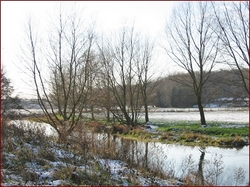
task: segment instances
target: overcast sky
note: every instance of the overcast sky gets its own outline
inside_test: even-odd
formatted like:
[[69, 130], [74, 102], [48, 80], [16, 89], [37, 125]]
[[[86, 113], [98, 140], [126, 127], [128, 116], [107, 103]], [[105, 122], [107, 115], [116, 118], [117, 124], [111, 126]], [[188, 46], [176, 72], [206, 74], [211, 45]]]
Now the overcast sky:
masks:
[[[26, 78], [21, 71], [22, 64], [20, 64], [18, 57], [18, 52], [22, 44], [22, 40], [24, 37], [24, 26], [27, 22], [27, 17], [31, 16], [37, 20], [41, 24], [46, 24], [49, 17], [55, 8], [58, 7], [61, 2], [41, 1], [1, 1], [1, 62], [7, 73], [8, 78], [10, 78], [16, 91], [15, 94], [18, 94], [22, 97], [30, 97], [31, 90], [24, 82]], [[148, 34], [153, 38], [156, 38], [163, 34], [165, 22], [171, 13], [171, 10], [175, 2], [167, 1], [82, 1], [77, 3], [78, 7], [84, 8], [84, 15], [89, 16], [96, 21], [99, 28], [104, 32], [109, 32], [122, 26], [122, 20], [134, 21], [136, 27]], [[75, 2], [67, 2], [71, 4]]]

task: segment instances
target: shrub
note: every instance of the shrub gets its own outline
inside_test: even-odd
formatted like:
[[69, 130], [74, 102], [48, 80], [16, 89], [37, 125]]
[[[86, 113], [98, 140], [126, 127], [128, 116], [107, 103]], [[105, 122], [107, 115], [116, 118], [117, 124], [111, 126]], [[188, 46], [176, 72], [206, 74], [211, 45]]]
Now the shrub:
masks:
[[[107, 132], [107, 130], [104, 124], [101, 123], [96, 121], [92, 121], [85, 123], [86, 126], [92, 129], [92, 131], [96, 133], [100, 133]], [[78, 129], [79, 131], [79, 126]]]
[[233, 142], [232, 143], [236, 146], [242, 146], [246, 145], [246, 143], [240, 136], [236, 136]]
[[53, 162], [56, 161], [56, 157], [52, 150], [44, 147], [41, 147], [38, 151], [37, 156], [43, 159], [45, 159]]
[[189, 132], [184, 134], [185, 140], [187, 142], [191, 142], [195, 140], [197, 136], [192, 132]]
[[48, 161], [42, 158], [38, 158], [40, 157], [36, 158], [35, 162], [39, 165], [42, 166], [46, 166], [48, 162], [46, 162]]
[[140, 128], [136, 128], [132, 130], [131, 133], [132, 135], [137, 137], [140, 136], [140, 135], [145, 133], [146, 132], [142, 129]]
[[31, 148], [27, 147], [21, 147], [20, 149], [15, 152], [18, 160], [20, 163], [18, 164], [22, 165], [27, 162], [31, 162], [35, 160], [36, 156], [33, 152]]
[[7, 139], [3, 141], [2, 145], [3, 147], [3, 151], [8, 152], [6, 153], [11, 152], [15, 151], [15, 150], [17, 146], [16, 144], [15, 146], [15, 144], [11, 138], [7, 138]]
[[113, 134], [117, 133], [122, 134], [127, 134], [131, 129], [131, 127], [127, 125], [114, 124], [113, 126], [112, 124], [112, 132]]
[[34, 184], [37, 184], [39, 177], [39, 176], [36, 172], [31, 170], [32, 169], [25, 169], [21, 174], [21, 175], [23, 178], [25, 182], [25, 184], [28, 184], [26, 183], [30, 181]]
[[75, 169], [74, 167], [62, 167], [62, 168], [55, 170], [55, 172], [53, 174], [53, 179], [56, 180], [60, 180], [58, 179], [62, 180], [66, 180], [70, 179], [72, 174]]

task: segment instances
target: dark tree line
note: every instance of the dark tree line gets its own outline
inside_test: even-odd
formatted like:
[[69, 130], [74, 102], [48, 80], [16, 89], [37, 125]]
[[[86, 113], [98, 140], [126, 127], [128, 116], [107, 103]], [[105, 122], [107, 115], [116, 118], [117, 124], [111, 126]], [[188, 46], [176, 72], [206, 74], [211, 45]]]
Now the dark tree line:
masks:
[[[202, 101], [205, 107], [209, 103], [216, 102], [219, 104], [221, 98], [232, 98], [236, 101], [236, 100], [240, 100], [241, 104], [247, 106], [248, 102], [246, 99], [248, 98], [248, 94], [245, 92], [243, 87], [239, 87], [237, 83], [241, 81], [239, 77], [235, 74], [233, 70], [220, 70], [211, 72], [211, 77], [207, 84], [210, 86], [204, 88], [204, 95]], [[175, 74], [177, 75], [173, 75], [163, 78], [158, 81], [158, 86], [154, 89], [155, 100], [150, 104], [159, 107], [167, 107], [188, 108], [193, 107], [196, 103], [196, 99], [194, 93], [190, 89], [175, 81], [177, 78], [180, 79], [180, 74]], [[185, 80], [189, 78], [189, 74], [182, 74], [183, 79]], [[246, 68], [244, 72], [244, 76], [248, 76], [248, 71]], [[222, 100], [220, 104], [224, 104]], [[237, 106], [237, 102], [236, 104], [233, 106]]]

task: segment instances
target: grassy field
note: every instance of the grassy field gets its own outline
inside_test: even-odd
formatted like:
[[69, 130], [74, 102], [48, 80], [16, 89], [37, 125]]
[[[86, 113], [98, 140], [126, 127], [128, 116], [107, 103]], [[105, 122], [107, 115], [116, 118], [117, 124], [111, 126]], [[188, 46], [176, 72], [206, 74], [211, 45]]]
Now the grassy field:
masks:
[[[131, 128], [125, 125], [122, 125], [110, 123], [103, 119], [100, 119], [95, 122], [103, 126], [111, 126], [115, 129], [113, 133], [124, 138], [137, 140], [144, 141], [156, 141], [164, 143], [179, 144], [183, 145], [196, 146], [208, 146], [231, 147], [237, 147], [247, 145], [249, 142], [249, 127], [248, 123], [221, 122], [208, 122], [206, 127], [202, 127], [198, 121], [172, 121], [161, 119], [152, 121], [153, 125], [157, 127], [155, 130], [146, 129], [139, 126]], [[33, 121], [37, 121], [37, 119], [29, 118], [29, 120]], [[143, 122], [140, 123], [143, 124]]]
[[219, 137], [233, 137], [237, 135], [240, 136], [248, 136], [248, 125], [246, 124], [223, 123], [211, 123], [205, 127], [201, 127], [199, 123], [193, 122], [173, 122], [175, 123], [171, 123], [157, 124], [158, 128], [159, 126], [158, 130], [163, 132], [174, 131], [182, 131], [191, 132], [209, 135]]
[[151, 131], [152, 130], [134, 129], [128, 133], [121, 135], [126, 138], [139, 139], [145, 141], [159, 141], [165, 143], [175, 143], [184, 145], [197, 146], [216, 146], [237, 147], [247, 145], [249, 140], [249, 128], [248, 124], [244, 123], [238, 124], [232, 123], [228, 123], [222, 122], [224, 123], [213, 122], [209, 123], [206, 127], [203, 127], [197, 122], [177, 121], [175, 122], [155, 122], [154, 125], [158, 126], [155, 132]]

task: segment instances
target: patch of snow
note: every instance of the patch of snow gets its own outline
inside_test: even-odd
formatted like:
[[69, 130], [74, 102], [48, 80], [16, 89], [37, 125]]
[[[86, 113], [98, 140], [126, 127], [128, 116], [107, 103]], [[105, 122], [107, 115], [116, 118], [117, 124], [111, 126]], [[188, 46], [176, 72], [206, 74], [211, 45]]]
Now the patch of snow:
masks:
[[55, 162], [50, 162], [51, 165], [53, 165], [53, 167], [59, 167], [63, 166], [63, 167], [67, 166], [66, 163], [59, 161]]
[[[207, 111], [206, 110], [205, 115], [207, 122], [211, 121], [212, 122], [227, 122], [244, 123], [248, 123], [249, 121], [249, 111]], [[162, 112], [151, 112], [149, 113], [149, 117], [151, 120], [152, 121], [167, 121], [165, 120], [172, 121], [198, 121], [200, 120], [200, 116], [198, 111], [194, 112], [184, 111], [186, 112], [178, 112], [174, 111], [176, 112], [166, 112], [168, 113]]]
[[55, 150], [55, 154], [56, 154], [58, 158], [73, 158], [75, 155], [71, 153], [68, 153], [62, 150]]
[[53, 174], [53, 171], [45, 171], [40, 174], [40, 178], [51, 178]]
[[54, 180], [56, 181], [52, 181], [50, 184], [50, 185], [55, 186], [60, 186], [64, 183], [66, 183], [66, 181], [62, 180]]
[[[129, 185], [128, 180], [136, 180], [138, 184], [142, 185], [143, 186], [148, 186], [152, 185], [163, 186], [174, 185], [169, 182], [170, 181], [165, 180], [155, 177], [147, 177], [141, 176], [141, 174], [135, 169], [129, 169], [124, 162], [123, 162], [119, 160], [101, 159], [99, 159], [99, 161], [104, 167], [109, 168], [110, 171], [113, 176], [118, 179], [118, 178], [122, 179], [123, 184], [121, 185], [126, 186], [128, 186]], [[179, 183], [176, 179], [175, 183]]]

